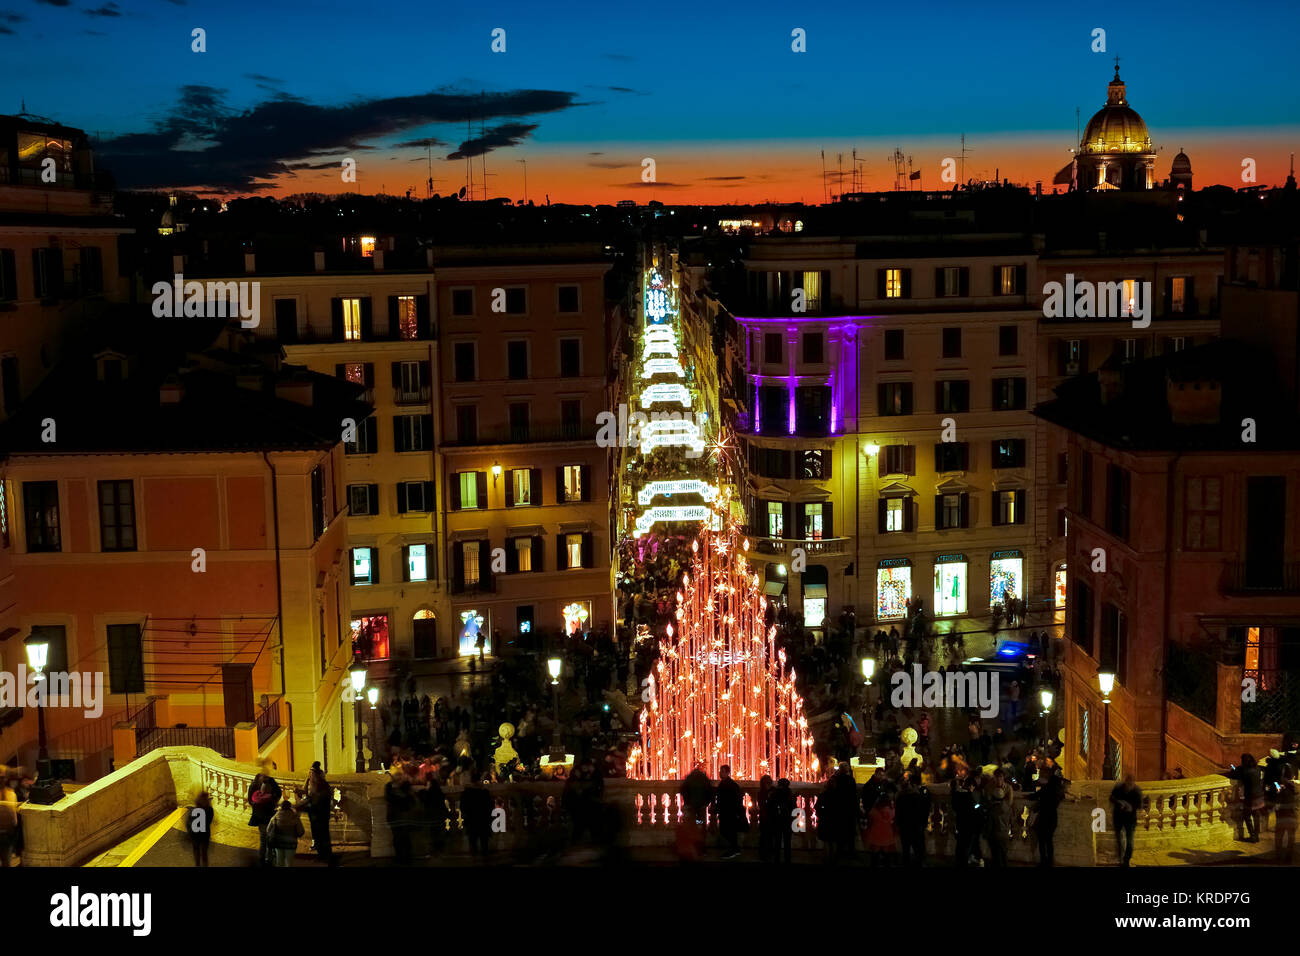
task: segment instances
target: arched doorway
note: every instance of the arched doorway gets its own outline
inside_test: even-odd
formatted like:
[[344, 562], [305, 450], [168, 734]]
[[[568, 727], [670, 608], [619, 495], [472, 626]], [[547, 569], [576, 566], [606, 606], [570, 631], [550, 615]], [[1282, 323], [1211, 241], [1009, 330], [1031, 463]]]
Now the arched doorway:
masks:
[[437, 640], [437, 623], [436, 614], [428, 608], [421, 608], [414, 613], [412, 621], [414, 638], [413, 645], [413, 657], [418, 658], [432, 658], [438, 656]]

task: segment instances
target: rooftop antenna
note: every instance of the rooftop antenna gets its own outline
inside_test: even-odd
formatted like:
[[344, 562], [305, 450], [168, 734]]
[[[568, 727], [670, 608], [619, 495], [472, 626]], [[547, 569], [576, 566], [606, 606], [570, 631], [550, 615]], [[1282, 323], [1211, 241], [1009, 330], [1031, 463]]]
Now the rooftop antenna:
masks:
[[[865, 175], [863, 171], [858, 174], [858, 190], [861, 191], [865, 190]], [[855, 166], [864, 168], [866, 163], [866, 159], [860, 159], [854, 158]]]
[[964, 163], [967, 153], [971, 151], [966, 145], [964, 133], [961, 134], [960, 159], [960, 179], [963, 186], [966, 181], [964, 173]]
[[822, 172], [823, 190], [823, 204], [827, 203], [826, 173], [825, 162], [824, 147], [821, 151]]
[[905, 180], [904, 166], [905, 162], [904, 154], [901, 152], [901, 148], [896, 147], [890, 158], [894, 165], [895, 171], [895, 176], [894, 191], [901, 191], [905, 188], [903, 184]]
[[526, 159], [519, 159], [518, 162], [522, 164], [523, 170], [524, 205], [527, 205], [527, 186], [526, 163]]

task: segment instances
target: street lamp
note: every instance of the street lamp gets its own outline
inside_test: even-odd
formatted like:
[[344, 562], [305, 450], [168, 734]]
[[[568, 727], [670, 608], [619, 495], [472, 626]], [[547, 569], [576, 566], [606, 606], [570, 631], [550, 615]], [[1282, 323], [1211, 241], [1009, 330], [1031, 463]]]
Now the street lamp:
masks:
[[496, 463], [491, 467], [491, 471], [493, 478], [493, 486], [496, 487], [498, 479], [500, 478], [503, 472], [502, 464]]
[[[29, 793], [29, 801], [38, 804], [52, 804], [64, 796], [61, 784], [51, 778], [51, 765], [48, 752], [44, 713], [45, 695], [41, 695], [37, 704], [38, 740], [38, 755], [36, 767], [36, 779]], [[43, 672], [48, 663], [49, 641], [35, 632], [26, 639], [25, 644], [29, 667], [34, 671], [36, 682], [48, 679]]]
[[1042, 706], [1042, 710], [1044, 725], [1044, 738], [1050, 744], [1050, 736], [1049, 727], [1050, 713], [1054, 697], [1053, 691], [1048, 687], [1043, 687], [1040, 691], [1040, 701]]
[[863, 657], [861, 660], [861, 669], [864, 679], [864, 683], [869, 686], [871, 685], [876, 663], [875, 659], [871, 657]]
[[369, 704], [369, 728], [372, 744], [371, 748], [370, 771], [377, 771], [382, 769], [375, 744], [377, 737], [377, 719], [376, 710], [380, 692], [377, 686], [371, 685], [366, 690], [366, 698]]
[[558, 692], [559, 678], [562, 668], [562, 659], [558, 656], [551, 656], [548, 661], [548, 670], [552, 679], [551, 681], [553, 692], [553, 711], [554, 727], [552, 743], [549, 755], [549, 761], [552, 765], [565, 763], [566, 757], [560, 726], [558, 703]]
[[349, 670], [350, 680], [354, 695], [354, 720], [356, 736], [356, 773], [364, 773], [366, 769], [364, 750], [364, 728], [361, 707], [367, 674], [367, 669], [363, 660], [358, 654]]
[[1116, 675], [1113, 671], [1106, 669], [1100, 669], [1097, 676], [1098, 684], [1103, 698], [1104, 714], [1103, 775], [1103, 779], [1112, 779], [1110, 775], [1111, 771], [1109, 720], [1110, 695], [1113, 689]]

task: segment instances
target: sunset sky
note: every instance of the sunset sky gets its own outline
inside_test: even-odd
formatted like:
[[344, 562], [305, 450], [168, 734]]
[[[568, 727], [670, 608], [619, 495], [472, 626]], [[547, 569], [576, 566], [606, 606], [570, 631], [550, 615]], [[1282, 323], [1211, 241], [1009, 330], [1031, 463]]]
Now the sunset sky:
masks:
[[[982, 4], [665, 3], [358, 3], [353, 0], [277, 3], [236, 0], [0, 0], [0, 56], [6, 63], [4, 112], [27, 110], [95, 135], [99, 160], [125, 188], [156, 187], [229, 194], [357, 191], [424, 194], [430, 153], [435, 192], [454, 193], [466, 183], [466, 153], [473, 157], [477, 192], [485, 163], [489, 195], [523, 198], [526, 160], [528, 198], [555, 202], [823, 200], [822, 150], [832, 193], [838, 163], [847, 188], [856, 146], [866, 190], [892, 188], [894, 146], [912, 158], [925, 186], [937, 186], [943, 158], [958, 156], [963, 132], [967, 141], [966, 176], [1049, 186], [1076, 141], [1076, 106], [1083, 124], [1103, 104], [1117, 54], [1131, 104], [1144, 118], [1160, 151], [1156, 176], [1163, 180], [1180, 146], [1192, 159], [1196, 187], [1218, 182], [1240, 187], [1242, 159], [1256, 159], [1259, 183], [1281, 184], [1300, 138], [1300, 88], [1293, 82], [1294, 5], [1259, 2], [1240, 12], [1207, 2], [1073, 5]], [[357, 160], [357, 183], [342, 182], [343, 158]], [[657, 183], [641, 183], [642, 159], [655, 160]], [[206, 30], [206, 53], [191, 52], [194, 28]], [[1106, 30], [1106, 53], [1091, 52], [1094, 28]], [[506, 52], [491, 52], [493, 29], [505, 29]], [[791, 32], [805, 30], [807, 52], [793, 53]]]

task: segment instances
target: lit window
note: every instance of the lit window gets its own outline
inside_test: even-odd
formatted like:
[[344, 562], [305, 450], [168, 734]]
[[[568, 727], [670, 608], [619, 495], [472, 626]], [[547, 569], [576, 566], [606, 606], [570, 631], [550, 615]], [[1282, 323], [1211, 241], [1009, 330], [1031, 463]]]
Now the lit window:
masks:
[[529, 469], [516, 469], [511, 472], [513, 487], [513, 501], [516, 506], [531, 504], [531, 473]]
[[479, 541], [467, 541], [462, 543], [462, 550], [464, 569], [463, 581], [467, 587], [477, 585], [480, 580], [480, 565], [479, 561], [480, 545]]
[[531, 555], [532, 557], [532, 539], [525, 537], [514, 539], [517, 561], [518, 570], [521, 572], [530, 572], [532, 569]]
[[397, 296], [397, 309], [398, 333], [400, 338], [406, 340], [415, 340], [418, 336], [417, 305], [415, 296]]
[[361, 255], [364, 257], [373, 257], [376, 244], [376, 238], [372, 236], [361, 236], [360, 241]]
[[357, 298], [344, 298], [341, 302], [343, 315], [344, 340], [361, 340], [361, 300]]
[[1137, 306], [1137, 298], [1138, 280], [1128, 279], [1123, 280], [1123, 297], [1125, 314], [1131, 316], [1135, 313]]
[[960, 295], [960, 267], [944, 267], [942, 270], [942, 280], [939, 295], [947, 297]]
[[1023, 558], [1010, 556], [1008, 557], [993, 557], [990, 567], [990, 606], [1002, 604], [1007, 597], [1018, 599], [1022, 597], [1023, 571]]
[[1062, 565], [1056, 569], [1054, 576], [1054, 606], [1058, 609], [1062, 609], [1066, 607], [1067, 585], [1067, 570], [1065, 565]]
[[935, 613], [939, 615], [950, 615], [966, 613], [966, 587], [967, 565], [965, 561], [942, 561], [935, 565], [934, 581], [935, 593]]
[[904, 509], [909, 499], [898, 497], [886, 499], [886, 532], [902, 531], [904, 527]]
[[373, 548], [354, 548], [352, 563], [352, 585], [368, 585], [373, 583]]
[[823, 505], [819, 503], [809, 503], [804, 506], [805, 515], [804, 526], [804, 538], [811, 540], [821, 540], [823, 536]]
[[414, 582], [422, 582], [427, 580], [427, 544], [409, 545], [407, 550], [408, 580]]
[[784, 535], [783, 522], [783, 505], [779, 502], [767, 502], [768, 537], [781, 539]]
[[877, 572], [877, 620], [899, 619], [905, 617], [908, 603], [912, 598], [911, 583], [911, 567], [905, 565], [880, 567]]
[[477, 493], [477, 472], [460, 472], [457, 476], [460, 492], [461, 509], [474, 509], [478, 508]]
[[898, 298], [902, 296], [902, 288], [903, 282], [901, 269], [885, 269], [885, 288], [886, 298]]
[[999, 294], [1004, 295], [1014, 295], [1018, 291], [1016, 283], [1017, 273], [1017, 267], [1013, 265], [1004, 265], [999, 268]]
[[569, 569], [580, 568], [583, 566], [582, 555], [582, 535], [579, 533], [570, 533], [565, 536], [568, 565]]
[[565, 501], [581, 501], [583, 496], [582, 481], [582, 470], [580, 465], [569, 465], [563, 467], [564, 491]]
[[346, 380], [353, 383], [361, 385], [365, 384], [365, 363], [347, 363], [344, 367]]
[[822, 294], [821, 283], [821, 273], [817, 271], [803, 271], [802, 276], [802, 287], [804, 292], [805, 310], [811, 312], [820, 311]]

